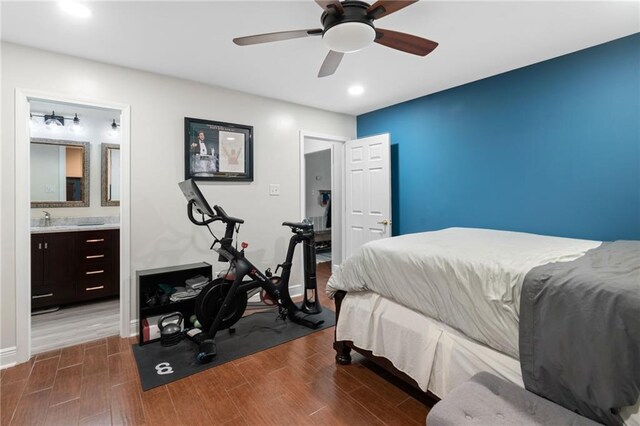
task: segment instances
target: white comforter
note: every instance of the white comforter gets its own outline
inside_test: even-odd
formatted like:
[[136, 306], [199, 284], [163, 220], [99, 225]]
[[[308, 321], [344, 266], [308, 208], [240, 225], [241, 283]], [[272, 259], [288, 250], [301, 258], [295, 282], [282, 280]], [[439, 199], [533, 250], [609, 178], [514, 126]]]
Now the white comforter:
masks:
[[328, 282], [327, 293], [331, 298], [336, 290], [355, 291], [373, 291], [402, 305], [454, 327], [469, 337], [509, 355], [518, 358], [518, 326], [520, 293], [525, 274], [534, 267], [552, 262], [570, 261], [582, 256], [588, 250], [599, 246], [602, 242], [535, 235], [523, 233], [467, 228], [450, 228], [439, 231], [412, 234], [375, 241], [364, 245], [345, 262]]

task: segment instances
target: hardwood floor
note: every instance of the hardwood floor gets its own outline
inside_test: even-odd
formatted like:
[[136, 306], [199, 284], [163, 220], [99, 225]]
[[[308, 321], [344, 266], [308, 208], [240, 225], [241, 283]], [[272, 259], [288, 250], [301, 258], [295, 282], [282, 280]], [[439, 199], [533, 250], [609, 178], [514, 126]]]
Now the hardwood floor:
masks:
[[[346, 366], [336, 366], [332, 346], [334, 329], [330, 328], [250, 356], [233, 361], [146, 392], [142, 392], [131, 348], [136, 338], [122, 339], [116, 336], [37, 355], [28, 362], [2, 371], [0, 378], [0, 425], [125, 425], [262, 425], [281, 424], [304, 425], [424, 425], [429, 401], [421, 402], [421, 396], [376, 371], [367, 361], [355, 354], [353, 364]], [[324, 294], [324, 286], [329, 276], [329, 263], [318, 265], [319, 299], [324, 306], [333, 307]]]

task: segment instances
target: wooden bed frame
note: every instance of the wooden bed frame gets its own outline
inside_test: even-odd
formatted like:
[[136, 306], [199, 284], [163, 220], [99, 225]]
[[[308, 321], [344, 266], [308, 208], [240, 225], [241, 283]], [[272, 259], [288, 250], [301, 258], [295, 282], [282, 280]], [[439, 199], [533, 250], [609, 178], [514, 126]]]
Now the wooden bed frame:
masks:
[[[416, 381], [405, 373], [396, 368], [389, 359], [375, 355], [370, 351], [358, 347], [351, 341], [338, 341], [336, 338], [336, 332], [334, 330], [334, 342], [333, 346], [336, 353], [335, 359], [338, 364], [343, 365], [347, 365], [351, 363], [351, 352], [352, 350], [362, 355], [384, 371], [411, 388], [413, 394], [418, 395], [417, 399], [427, 404], [433, 404], [440, 399], [429, 391], [425, 392], [421, 389]], [[335, 294], [334, 298], [335, 304], [335, 309], [336, 331], [340, 313], [342, 301], [348, 293], [339, 289]]]

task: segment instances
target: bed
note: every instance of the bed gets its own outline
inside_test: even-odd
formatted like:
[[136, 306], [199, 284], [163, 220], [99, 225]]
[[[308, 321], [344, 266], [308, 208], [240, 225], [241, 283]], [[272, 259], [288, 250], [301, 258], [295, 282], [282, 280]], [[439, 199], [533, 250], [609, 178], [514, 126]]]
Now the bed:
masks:
[[[361, 352], [415, 386], [438, 397], [444, 397], [450, 390], [479, 371], [488, 371], [520, 386], [524, 386], [520, 362], [519, 341], [520, 300], [523, 283], [529, 271], [542, 265], [576, 261], [600, 246], [602, 242], [471, 228], [450, 228], [445, 230], [406, 235], [368, 243], [351, 256], [330, 279], [327, 286], [327, 294], [336, 300], [337, 323], [335, 345], [338, 362], [348, 363], [351, 348]], [[627, 424], [639, 425], [638, 403], [622, 410], [621, 416]]]

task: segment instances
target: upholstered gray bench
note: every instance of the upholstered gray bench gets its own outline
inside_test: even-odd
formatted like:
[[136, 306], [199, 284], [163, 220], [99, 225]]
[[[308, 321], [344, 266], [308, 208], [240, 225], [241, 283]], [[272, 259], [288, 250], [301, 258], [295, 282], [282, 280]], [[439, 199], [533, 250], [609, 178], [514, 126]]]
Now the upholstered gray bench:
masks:
[[427, 417], [427, 426], [472, 425], [577, 425], [591, 426], [598, 424], [558, 405], [488, 373], [484, 372], [475, 375], [468, 381], [457, 387], [431, 409]]

